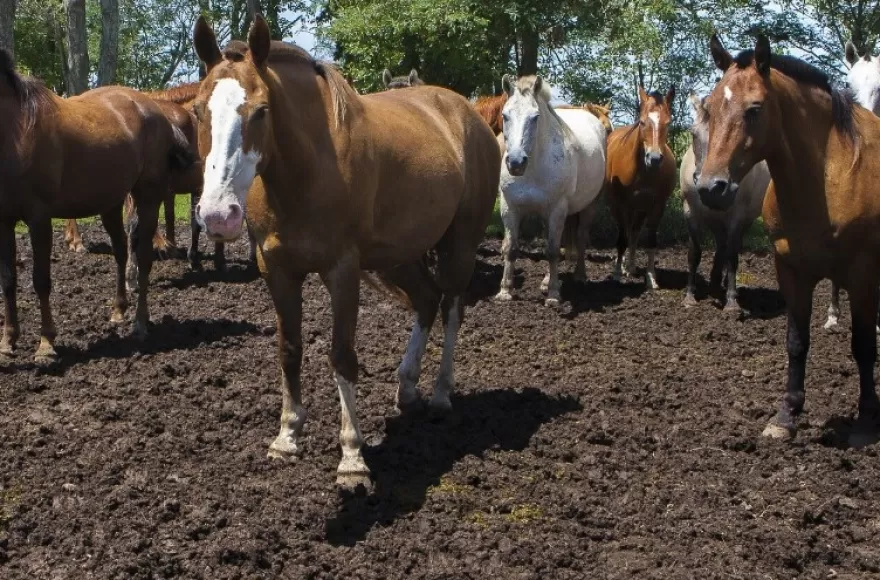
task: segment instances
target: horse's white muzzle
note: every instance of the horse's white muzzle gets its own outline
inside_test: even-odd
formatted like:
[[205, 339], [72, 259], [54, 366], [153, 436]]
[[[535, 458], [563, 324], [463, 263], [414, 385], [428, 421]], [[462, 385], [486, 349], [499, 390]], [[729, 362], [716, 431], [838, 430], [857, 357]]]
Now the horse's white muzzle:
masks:
[[196, 207], [196, 218], [204, 227], [208, 237], [215, 241], [233, 241], [240, 236], [244, 219], [244, 210], [237, 200], [228, 198], [219, 200], [215, 202], [207, 201], [203, 199]]

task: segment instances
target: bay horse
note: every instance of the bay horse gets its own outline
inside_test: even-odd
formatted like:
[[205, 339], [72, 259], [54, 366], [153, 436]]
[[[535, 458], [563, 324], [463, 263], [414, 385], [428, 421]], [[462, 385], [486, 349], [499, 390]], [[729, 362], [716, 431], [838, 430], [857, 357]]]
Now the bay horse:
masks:
[[110, 321], [121, 322], [128, 306], [125, 284], [127, 255], [121, 208], [129, 190], [138, 204], [139, 226], [133, 237], [138, 240], [139, 288], [134, 334], [144, 336], [148, 322], [147, 287], [153, 256], [151, 239], [157, 224], [159, 207], [173, 173], [187, 170], [192, 162], [186, 140], [169, 122], [156, 103], [136, 91], [121, 87], [103, 87], [66, 100], [57, 96], [37, 80], [17, 74], [11, 55], [0, 49], [0, 118], [9, 130], [0, 133], [0, 280], [4, 297], [5, 315], [0, 357], [8, 361], [13, 354], [20, 333], [16, 297], [15, 224], [23, 220], [28, 226], [33, 252], [33, 284], [39, 299], [42, 324], [40, 343], [34, 358], [40, 363], [58, 360], [54, 345], [57, 333], [49, 304], [52, 217], [77, 218], [99, 214], [110, 237], [117, 266], [117, 288]]
[[[199, 118], [199, 146], [205, 162], [204, 190], [196, 212], [212, 240], [233, 240], [240, 234], [243, 219], [247, 218], [258, 241], [258, 263], [277, 312], [282, 401], [280, 433], [269, 448], [269, 457], [292, 458], [302, 451], [301, 433], [307, 415], [301, 399], [302, 319], [302, 287], [307, 274], [317, 272], [329, 292], [333, 318], [330, 360], [341, 401], [341, 460], [337, 472], [337, 482], [346, 486], [368, 483], [369, 471], [361, 452], [363, 441], [356, 413], [357, 354], [354, 346], [360, 283], [367, 269], [373, 282], [404, 296], [416, 311], [416, 321], [399, 371], [398, 407], [407, 408], [418, 402], [421, 362], [438, 308], [443, 312], [444, 347], [431, 408], [448, 410], [454, 382], [453, 355], [464, 312], [462, 297], [471, 279], [478, 248], [490, 219], [498, 187], [499, 150], [491, 131], [461, 95], [435, 85], [359, 96], [332, 65], [317, 61], [298, 46], [272, 41], [264, 17], [256, 15], [245, 43], [233, 41], [221, 52], [212, 28], [200, 17], [194, 30], [194, 48], [208, 71], [194, 108]], [[436, 275], [427, 268], [425, 254], [436, 249]]]
[[709, 138], [705, 159], [697, 182], [698, 192], [704, 204], [721, 210], [735, 203], [741, 179], [756, 163], [766, 160], [772, 179], [762, 211], [773, 244], [778, 283], [785, 300], [788, 317], [787, 337], [788, 367], [787, 387], [779, 408], [763, 432], [766, 437], [792, 438], [805, 401], [804, 383], [810, 339], [810, 322], [814, 287], [820, 279], [829, 278], [849, 293], [852, 317], [852, 353], [859, 369], [859, 416], [849, 442], [857, 447], [875, 439], [880, 407], [875, 388], [874, 369], [877, 354], [875, 324], [880, 298], [880, 197], [877, 193], [880, 181], [880, 119], [867, 110], [853, 103], [851, 94], [833, 89], [826, 73], [794, 57], [772, 54], [768, 39], [760, 34], [753, 49], [732, 57], [715, 34], [710, 40], [711, 57], [724, 74], [705, 101], [709, 116]]
[[671, 108], [675, 93], [674, 85], [664, 95], [657, 91], [646, 92], [640, 69], [639, 80], [639, 117], [633, 125], [615, 129], [608, 138], [608, 157], [606, 177], [608, 184], [607, 202], [618, 226], [617, 257], [613, 276], [618, 282], [621, 278], [624, 262], [624, 252], [627, 253], [626, 270], [629, 277], [635, 274], [635, 251], [642, 230], [647, 230], [646, 246], [648, 257], [645, 279], [646, 287], [651, 290], [658, 288], [655, 270], [655, 257], [657, 245], [657, 232], [667, 201], [674, 189], [677, 169], [673, 154], [667, 143], [668, 127], [671, 120]]
[[382, 76], [383, 86], [387, 89], [397, 89], [417, 86], [421, 86], [425, 84], [419, 77], [416, 69], [412, 69], [408, 75], [397, 76], [393, 76], [389, 69], [385, 68]]
[[504, 152], [500, 175], [500, 207], [505, 233], [502, 249], [504, 267], [500, 290], [496, 296], [497, 300], [511, 300], [514, 268], [519, 241], [519, 230], [522, 219], [529, 214], [539, 214], [548, 224], [547, 248], [548, 272], [542, 283], [542, 290], [547, 292], [546, 306], [558, 306], [560, 299], [558, 268], [563, 231], [567, 227], [573, 234], [568, 237], [576, 245], [575, 279], [586, 280], [584, 257], [588, 228], [596, 208], [595, 204], [604, 185], [606, 135], [604, 127], [594, 115], [582, 109], [554, 109], [549, 104], [551, 90], [540, 76], [525, 76], [515, 80], [505, 74], [501, 81], [508, 98], [503, 108], [503, 133], [497, 138]]
[[688, 257], [688, 274], [684, 306], [693, 308], [697, 303], [695, 297], [697, 271], [702, 257], [701, 240], [703, 229], [708, 228], [713, 235], [716, 247], [709, 284], [714, 287], [726, 285], [726, 302], [723, 310], [730, 312], [738, 312], [737, 295], [737, 270], [743, 234], [761, 214], [764, 199], [770, 180], [770, 174], [765, 161], [756, 164], [741, 181], [735, 203], [725, 210], [715, 210], [703, 204], [697, 192], [695, 177], [701, 171], [708, 138], [708, 114], [701, 99], [691, 92], [688, 98], [692, 108], [695, 121], [690, 128], [692, 143], [683, 157], [680, 168], [680, 185], [690, 241]]

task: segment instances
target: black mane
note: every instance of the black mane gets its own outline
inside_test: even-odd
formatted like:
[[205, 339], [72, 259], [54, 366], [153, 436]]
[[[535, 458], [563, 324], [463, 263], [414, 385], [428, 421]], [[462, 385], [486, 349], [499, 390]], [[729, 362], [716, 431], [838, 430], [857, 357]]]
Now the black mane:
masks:
[[39, 117], [47, 110], [54, 108], [54, 93], [44, 85], [42, 81], [28, 76], [22, 76], [16, 72], [14, 60], [9, 52], [4, 49], [0, 49], [0, 75], [5, 78], [15, 94], [20, 104], [20, 118], [14, 140], [19, 149], [24, 139], [34, 128]]
[[[796, 81], [822, 90], [831, 96], [832, 103], [832, 121], [834, 126], [853, 142], [858, 139], [858, 130], [854, 123], [853, 113], [854, 97], [850, 90], [839, 90], [832, 87], [829, 76], [818, 68], [800, 59], [787, 55], [772, 54], [770, 60], [771, 68]], [[741, 52], [733, 59], [739, 69], [743, 69], [751, 65], [754, 61], [754, 50], [749, 49]]]

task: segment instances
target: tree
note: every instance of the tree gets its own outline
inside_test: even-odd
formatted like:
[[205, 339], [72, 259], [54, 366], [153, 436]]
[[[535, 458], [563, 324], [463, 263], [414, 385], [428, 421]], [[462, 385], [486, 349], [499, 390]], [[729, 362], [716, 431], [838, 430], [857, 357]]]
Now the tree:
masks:
[[119, 9], [118, 0], [101, 0], [101, 35], [100, 56], [98, 69], [97, 80], [99, 86], [114, 84], [116, 80], [116, 74], [118, 57], [119, 35]]
[[67, 25], [68, 51], [67, 92], [69, 96], [77, 95], [88, 89], [89, 59], [86, 26], [86, 19], [85, 0], [64, 0]]
[[14, 25], [17, 0], [5, 0], [0, 3], [0, 49], [5, 49], [14, 56], [14, 49], [15, 45], [14, 38]]

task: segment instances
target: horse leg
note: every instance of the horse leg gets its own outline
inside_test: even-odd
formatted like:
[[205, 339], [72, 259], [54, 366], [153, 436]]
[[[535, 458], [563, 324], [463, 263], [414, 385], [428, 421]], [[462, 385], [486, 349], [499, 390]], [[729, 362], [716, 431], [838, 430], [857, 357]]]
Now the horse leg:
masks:
[[831, 297], [827, 313], [827, 319], [823, 327], [825, 330], [830, 330], [837, 327], [838, 325], [840, 313], [839, 301], [840, 293], [840, 286], [834, 281], [832, 281]]
[[514, 267], [517, 256], [519, 241], [519, 233], [521, 218], [513, 208], [509, 207], [502, 196], [501, 201], [501, 216], [505, 231], [504, 239], [502, 245], [502, 253], [504, 264], [502, 278], [499, 291], [495, 296], [495, 300], [506, 301], [512, 300], [512, 292], [514, 272]]
[[5, 308], [5, 313], [2, 337], [0, 341], [0, 364], [8, 362], [7, 358], [12, 356], [20, 333], [17, 305], [17, 279], [16, 256], [15, 220], [5, 219], [0, 221], [0, 286], [2, 290]]
[[86, 251], [75, 219], [68, 219], [65, 227], [64, 240], [70, 250], [79, 253], [85, 253]]
[[40, 363], [51, 363], [58, 359], [54, 344], [57, 332], [52, 315], [49, 298], [51, 290], [51, 281], [50, 262], [52, 242], [51, 218], [47, 217], [40, 217], [32, 220], [28, 224], [33, 252], [33, 285], [39, 300], [41, 315], [41, 334], [40, 343], [35, 355], [35, 362]]
[[176, 217], [175, 212], [175, 206], [176, 196], [174, 192], [169, 190], [168, 196], [164, 202], [164, 208], [165, 228], [166, 232], [165, 236], [171, 251], [176, 251], [176, 240], [175, 221]]
[[360, 430], [356, 413], [357, 356], [354, 347], [358, 310], [360, 283], [360, 268], [358, 256], [353, 252], [341, 260], [328, 272], [322, 274], [321, 277], [330, 294], [333, 317], [333, 327], [330, 359], [339, 393], [341, 406], [341, 419], [340, 442], [342, 450], [342, 458], [337, 470], [337, 484], [347, 487], [353, 487], [362, 484], [368, 485], [370, 472], [362, 456], [363, 437]]
[[637, 267], [636, 260], [636, 250], [643, 227], [644, 221], [644, 214], [636, 213], [631, 216], [629, 224], [629, 230], [627, 234], [627, 251], [624, 266], [627, 276], [631, 278], [635, 276]]
[[545, 306], [558, 307], [560, 302], [560, 284], [558, 270], [560, 255], [560, 246], [562, 233], [567, 215], [567, 209], [565, 204], [560, 204], [550, 215], [547, 220], [548, 226], [547, 251], [548, 271], [545, 279], [546, 285], [542, 283], [542, 290], [546, 289], [547, 295]]
[[656, 211], [646, 221], [647, 237], [646, 241], [647, 257], [647, 264], [645, 274], [645, 282], [647, 290], [655, 290], [659, 289], [659, 285], [657, 281], [655, 266], [656, 266], [656, 251], [658, 246], [657, 233], [659, 226], [659, 222], [662, 215], [662, 205], [660, 211]]
[[810, 330], [809, 326], [812, 307], [812, 299], [815, 282], [802, 276], [791, 266], [785, 263], [779, 256], [775, 256], [775, 262], [779, 287], [787, 306], [787, 326], [786, 347], [788, 355], [788, 372], [786, 392], [782, 398], [779, 410], [763, 431], [763, 435], [775, 438], [792, 438], [796, 430], [795, 420], [802, 411], [805, 399], [804, 384], [807, 358], [810, 341]]
[[688, 261], [688, 276], [687, 281], [686, 294], [682, 304], [687, 308], [696, 306], [697, 302], [695, 297], [697, 272], [701, 261], [701, 253], [700, 230], [697, 223], [694, 222], [693, 215], [687, 222], [689, 238]]
[[619, 283], [622, 278], [624, 261], [624, 257], [628, 244], [627, 234], [628, 232], [628, 223], [622, 211], [618, 210], [616, 213], [616, 219], [618, 231], [617, 242], [616, 246], [617, 252], [617, 257], [613, 274], [613, 279]]
[[848, 288], [852, 321], [851, 351], [858, 367], [860, 392], [858, 409], [859, 416], [849, 442], [857, 448], [877, 441], [877, 431], [880, 426], [880, 401], [875, 390], [874, 367], [877, 356], [876, 318], [880, 300], [880, 292], [875, 281], [865, 281], [863, 272], [871, 270], [869, 265], [867, 268], [859, 268], [851, 278], [852, 282]]
[[124, 316], [128, 306], [126, 286], [126, 269], [128, 257], [128, 250], [122, 215], [122, 206], [101, 214], [102, 223], [110, 238], [115, 260], [117, 265], [117, 277], [116, 294], [110, 320], [112, 324], [124, 322]]
[[739, 255], [741, 247], [743, 231], [739, 224], [734, 224], [730, 229], [727, 235], [727, 241], [725, 250], [725, 273], [727, 290], [724, 311], [729, 313], [738, 314], [741, 310], [737, 300], [737, 278]]
[[587, 279], [585, 258], [586, 254], [586, 250], [590, 242], [590, 227], [595, 216], [598, 205], [597, 201], [594, 201], [578, 214], [578, 224], [576, 232], [576, 248], [577, 252], [574, 273], [574, 280], [581, 282], [586, 283]]
[[396, 398], [397, 407], [403, 411], [416, 407], [421, 399], [418, 386], [422, 368], [422, 361], [442, 296], [441, 292], [423, 261], [409, 263], [378, 274], [387, 283], [403, 290], [416, 312], [415, 320], [405, 354], [398, 369], [399, 386]]
[[188, 257], [190, 264], [191, 270], [201, 270], [201, 257], [199, 253], [199, 239], [201, 231], [201, 227], [196, 217], [196, 208], [201, 192], [192, 192], [190, 195], [190, 206], [191, 240], [188, 252]]
[[308, 414], [302, 404], [301, 389], [301, 368], [303, 351], [302, 334], [302, 287], [305, 277], [291, 274], [284, 264], [277, 264], [267, 270], [266, 282], [276, 311], [278, 344], [278, 358], [281, 369], [282, 410], [279, 434], [269, 447], [268, 457], [279, 459], [294, 459], [301, 451], [300, 437]]
[[247, 224], [247, 231], [249, 242], [249, 246], [248, 267], [256, 267], [257, 263], [257, 247], [258, 245], [255, 234], [249, 224]]
[[[152, 238], [157, 228], [159, 212], [159, 201], [144, 201], [137, 203], [137, 223], [134, 229], [131, 242], [136, 251], [137, 263], [137, 277], [138, 297], [134, 328], [133, 333], [136, 338], [142, 339], [146, 336], [149, 319], [149, 313], [147, 299], [149, 279], [153, 258]], [[152, 199], [162, 199], [158, 195]]]
[[713, 264], [710, 275], [710, 287], [714, 289], [722, 286], [722, 276], [724, 269], [724, 259], [727, 249], [727, 238], [722, 232], [716, 231], [715, 236], [716, 247], [713, 259]]

